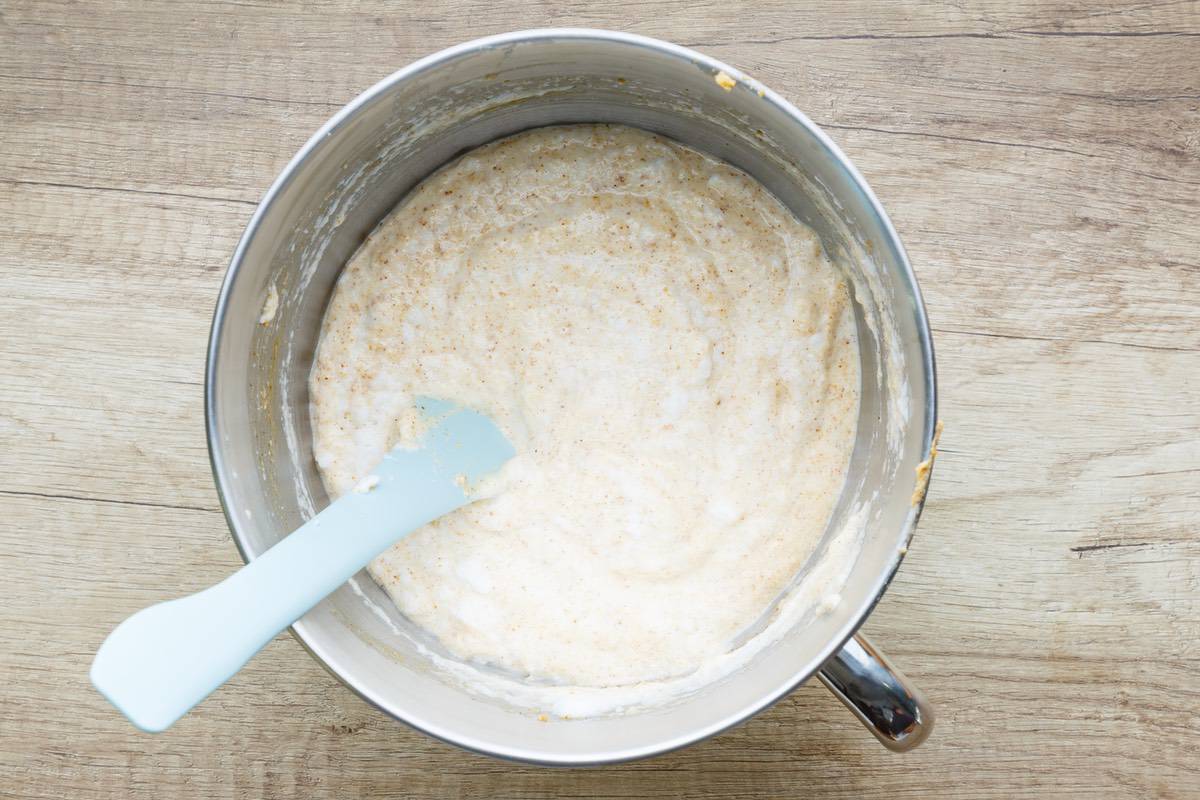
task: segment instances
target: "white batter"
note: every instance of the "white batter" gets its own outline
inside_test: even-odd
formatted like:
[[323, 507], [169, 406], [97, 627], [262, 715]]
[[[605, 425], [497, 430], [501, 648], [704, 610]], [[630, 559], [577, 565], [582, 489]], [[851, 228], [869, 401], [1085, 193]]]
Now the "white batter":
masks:
[[814, 551], [843, 483], [858, 413], [859, 365], [847, 287], [810, 232], [756, 181], [732, 167], [657, 136], [616, 126], [573, 126], [534, 130], [473, 150], [417, 187], [350, 260], [325, 316], [311, 387], [316, 460], [331, 495], [352, 491], [392, 445], [415, 437], [414, 395], [446, 397], [491, 414], [519, 451], [494, 484], [498, 492], [414, 533], [371, 564], [371, 573], [405, 613], [457, 656], [574, 687], [611, 687], [667, 680], [695, 672], [725, 654], [738, 634], [755, 623]]

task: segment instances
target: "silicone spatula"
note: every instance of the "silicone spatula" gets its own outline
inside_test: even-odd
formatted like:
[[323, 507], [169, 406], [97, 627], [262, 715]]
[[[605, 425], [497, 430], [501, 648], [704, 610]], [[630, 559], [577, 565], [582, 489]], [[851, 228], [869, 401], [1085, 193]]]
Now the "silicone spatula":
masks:
[[280, 542], [220, 583], [193, 595], [146, 608], [121, 623], [102, 643], [89, 673], [95, 688], [138, 727], [149, 732], [163, 731], [227, 680], [274, 637], [403, 536], [473, 500], [468, 490], [515, 455], [512, 445], [485, 415], [438, 400], [420, 397], [418, 404], [430, 424], [416, 449], [394, 448], [354, 491], [346, 493]]

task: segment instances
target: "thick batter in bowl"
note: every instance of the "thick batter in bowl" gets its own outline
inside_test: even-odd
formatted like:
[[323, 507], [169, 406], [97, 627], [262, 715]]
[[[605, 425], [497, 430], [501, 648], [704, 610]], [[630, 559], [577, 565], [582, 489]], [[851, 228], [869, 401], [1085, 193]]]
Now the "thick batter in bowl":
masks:
[[[861, 367], [860, 408], [845, 486], [815, 552], [794, 578], [793, 589], [760, 623], [788, 621], [769, 636], [760, 636], [744, 666], [669, 702], [622, 715], [544, 722], [527, 709], [465, 689], [461, 662], [401, 615], [365, 574], [332, 596], [295, 626], [296, 635], [330, 670], [367, 699], [394, 716], [443, 739], [491, 754], [547, 763], [596, 763], [646, 756], [695, 741], [748, 717], [812, 675], [836, 655], [822, 677], [849, 691], [836, 676], [879, 667], [861, 647], [839, 651], [868, 613], [899, 564], [919, 513], [935, 431], [933, 355], [918, 289], [895, 232], [865, 184], [832, 143], [794, 108], [738, 71], [685, 49], [639, 37], [595, 31], [542, 31], [507, 35], [462, 45], [414, 64], [363, 94], [316, 135], [285, 171], [258, 209], [235, 255], [215, 316], [207, 388], [208, 426], [216, 480], [235, 538], [247, 558], [259, 554], [327, 500], [314, 462], [307, 382], [324, 311], [341, 268], [375, 226], [419, 181], [470, 148], [531, 128], [574, 123], [616, 123], [658, 133], [728, 162], [758, 180], [819, 237], [823, 251], [842, 270], [849, 288]], [[925, 734], [921, 704], [901, 683], [883, 681], [879, 697], [860, 698], [859, 713], [909, 746]], [[841, 584], [840, 600], [823, 615], [804, 586]]]

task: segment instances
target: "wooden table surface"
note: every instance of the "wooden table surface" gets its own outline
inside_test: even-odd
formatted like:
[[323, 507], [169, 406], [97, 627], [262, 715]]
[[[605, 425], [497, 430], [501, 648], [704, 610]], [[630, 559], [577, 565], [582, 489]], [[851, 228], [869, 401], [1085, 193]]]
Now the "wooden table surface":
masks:
[[[1200, 797], [1200, 41], [1200, 3], [1184, 2], [728, 2], [379, 3], [9, 3], [0, 4], [0, 686], [0, 796], [28, 798], [686, 797]], [[285, 635], [167, 735], [138, 734], [91, 690], [85, 673], [96, 646], [115, 623], [140, 606], [211, 583], [239, 564], [211, 482], [202, 419], [202, 376], [210, 313], [234, 244], [265, 189], [310, 133], [358, 92], [416, 57], [482, 34], [555, 24], [621, 28], [690, 45], [744, 69], [788, 97], [830, 133], [862, 170], [892, 215], [917, 269], [936, 335], [945, 436], [924, 519], [900, 575], [866, 627], [938, 706], [938, 729], [926, 746], [903, 757], [883, 751], [819, 685], [809, 685], [737, 730], [675, 754], [621, 767], [558, 771], [502, 763], [436, 743], [384, 717], [342, 687]]]

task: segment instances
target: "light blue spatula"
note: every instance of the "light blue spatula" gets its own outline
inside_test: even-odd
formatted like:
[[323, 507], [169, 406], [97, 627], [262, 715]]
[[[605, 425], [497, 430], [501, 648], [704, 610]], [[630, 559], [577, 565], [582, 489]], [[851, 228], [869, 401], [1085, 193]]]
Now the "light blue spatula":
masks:
[[233, 675], [268, 642], [404, 535], [472, 501], [468, 489], [514, 456], [512, 445], [486, 416], [442, 401], [421, 398], [417, 404], [432, 423], [416, 449], [393, 449], [359, 488], [342, 496], [272, 548], [217, 585], [190, 596], [152, 606], [137, 613], [118, 626], [102, 644], [91, 666], [91, 680], [98, 690], [139, 728], [153, 732], [163, 731]]

